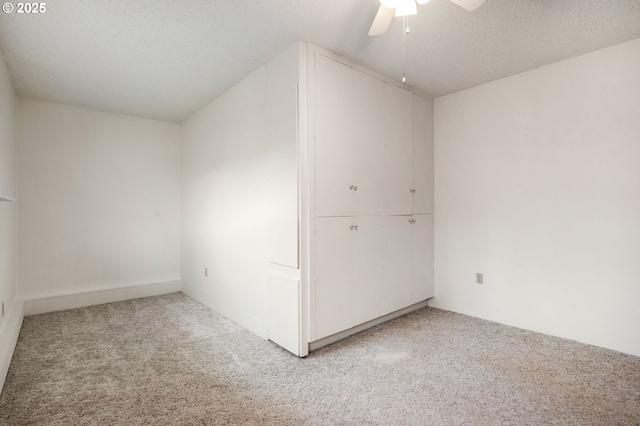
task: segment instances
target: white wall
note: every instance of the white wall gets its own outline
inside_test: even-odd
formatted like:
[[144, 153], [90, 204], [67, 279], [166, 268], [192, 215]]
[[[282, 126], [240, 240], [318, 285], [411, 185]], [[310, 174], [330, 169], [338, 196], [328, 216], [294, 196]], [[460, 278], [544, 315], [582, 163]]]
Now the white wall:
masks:
[[[437, 99], [435, 103], [435, 232], [436, 297], [432, 306], [640, 355], [640, 138], [640, 39], [602, 50]], [[484, 285], [475, 284], [475, 272], [484, 272]]]
[[15, 198], [15, 129], [16, 99], [10, 77], [2, 54], [0, 51], [0, 197], [11, 198]]
[[17, 302], [16, 278], [16, 206], [14, 202], [3, 200], [16, 198], [15, 183], [15, 133], [16, 99], [4, 58], [0, 51], [0, 199], [0, 254], [0, 303], [4, 305], [4, 313], [0, 313], [0, 391], [2, 389], [20, 327], [22, 323], [22, 305]]
[[180, 183], [179, 161], [180, 125], [88, 110], [47, 102], [19, 99], [18, 158], [20, 204], [19, 215], [19, 297], [27, 299], [34, 299], [179, 280], [180, 274]]
[[[266, 75], [264, 65], [204, 108], [186, 120], [182, 125], [181, 165], [182, 183], [182, 269], [183, 291], [262, 337], [267, 338], [267, 229], [268, 169], [265, 138], [265, 107]], [[208, 277], [203, 273], [208, 267]]]
[[[0, 197], [7, 199], [14, 199], [16, 194], [14, 182], [15, 146], [15, 129], [16, 99], [13, 88], [3, 56], [0, 51]], [[5, 315], [0, 317], [0, 331], [16, 297], [15, 266], [15, 202], [0, 201], [0, 303], [5, 302]]]

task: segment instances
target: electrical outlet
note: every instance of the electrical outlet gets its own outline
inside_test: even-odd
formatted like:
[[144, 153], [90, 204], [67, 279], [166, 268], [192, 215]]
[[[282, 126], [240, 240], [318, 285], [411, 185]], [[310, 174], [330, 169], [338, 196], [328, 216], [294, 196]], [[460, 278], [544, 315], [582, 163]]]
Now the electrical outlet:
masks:
[[204, 276], [207, 277], [208, 277], [208, 269], [206, 266], [204, 269]]
[[476, 273], [476, 283], [479, 284], [483, 284], [483, 273]]

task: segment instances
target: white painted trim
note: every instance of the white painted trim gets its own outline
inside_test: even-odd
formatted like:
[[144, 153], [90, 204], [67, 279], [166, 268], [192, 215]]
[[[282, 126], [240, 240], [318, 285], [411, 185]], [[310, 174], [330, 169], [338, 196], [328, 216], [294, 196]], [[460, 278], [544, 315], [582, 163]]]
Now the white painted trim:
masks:
[[235, 322], [261, 338], [268, 340], [268, 327], [266, 318], [262, 320], [244, 311], [239, 306], [234, 306], [224, 303], [220, 303], [213, 294], [203, 288], [194, 286], [187, 283], [182, 283], [182, 292], [216, 312]]
[[299, 356], [304, 357], [308, 355], [308, 344], [310, 340], [310, 314], [311, 310], [310, 303], [310, 290], [311, 292], [309, 248], [310, 240], [309, 236], [310, 228], [310, 202], [308, 154], [309, 144], [308, 139], [309, 113], [308, 104], [309, 94], [308, 71], [308, 45], [300, 42], [299, 51], [298, 108], [297, 112], [298, 120], [298, 142], [299, 192], [299, 257], [300, 274], [299, 313], [300, 341]]
[[181, 291], [182, 287], [180, 279], [163, 282], [139, 285], [106, 288], [90, 291], [53, 295], [42, 297], [31, 298], [24, 301], [24, 314], [26, 316], [82, 307], [114, 302], [159, 295]]
[[308, 45], [306, 56], [306, 121], [306, 139], [304, 145], [301, 144], [301, 157], [300, 162], [305, 168], [301, 184], [303, 189], [302, 207], [303, 219], [302, 217], [303, 231], [301, 237], [303, 260], [301, 267], [303, 271], [302, 288], [306, 293], [306, 313], [305, 311], [307, 340], [309, 342], [316, 340], [315, 326], [316, 322], [316, 287], [314, 278], [316, 274], [315, 267], [315, 144], [315, 53], [318, 49], [312, 45]]
[[22, 325], [24, 316], [23, 301], [21, 300], [16, 300], [13, 304], [2, 329], [0, 331], [0, 392], [2, 391], [9, 368], [17, 342]]
[[309, 344], [309, 350], [312, 351], [344, 339], [367, 329], [391, 320], [417, 310], [428, 306], [428, 300], [422, 301], [386, 315], [372, 320], [354, 327], [320, 339]]

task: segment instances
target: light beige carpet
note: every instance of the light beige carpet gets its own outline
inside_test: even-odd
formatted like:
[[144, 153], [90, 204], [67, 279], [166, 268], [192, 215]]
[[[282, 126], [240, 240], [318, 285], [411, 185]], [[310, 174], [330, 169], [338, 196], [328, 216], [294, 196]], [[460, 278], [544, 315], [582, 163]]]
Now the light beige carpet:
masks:
[[28, 317], [25, 321], [0, 401], [0, 425], [357, 425], [640, 425], [640, 358], [431, 308], [426, 308], [312, 353], [307, 359], [298, 359], [275, 345], [261, 339], [181, 293]]

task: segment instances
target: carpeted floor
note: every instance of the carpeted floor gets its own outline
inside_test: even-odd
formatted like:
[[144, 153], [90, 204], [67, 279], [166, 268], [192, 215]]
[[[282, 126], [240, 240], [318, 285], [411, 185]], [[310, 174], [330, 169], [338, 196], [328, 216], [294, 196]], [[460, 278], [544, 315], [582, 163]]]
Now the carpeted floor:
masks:
[[317, 351], [305, 359], [296, 358], [274, 344], [261, 339], [179, 292], [167, 295], [28, 317], [25, 320], [0, 401], [0, 425], [455, 425], [640, 425], [640, 358], [435, 309], [426, 308]]

